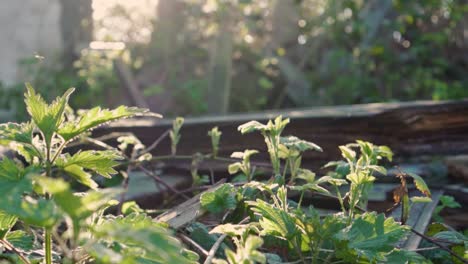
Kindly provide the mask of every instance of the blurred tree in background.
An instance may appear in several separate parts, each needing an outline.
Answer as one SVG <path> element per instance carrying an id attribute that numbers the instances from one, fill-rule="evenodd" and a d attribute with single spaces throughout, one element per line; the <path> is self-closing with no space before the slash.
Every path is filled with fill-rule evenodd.
<path id="1" fill-rule="evenodd" d="M 40 79 L 53 80 L 65 88 L 76 86 L 81 96 L 75 106 L 87 106 L 91 103 L 118 104 L 123 96 L 115 96 L 123 91 L 114 71 L 113 59 L 122 58 L 134 76 L 140 91 L 152 109 L 170 116 L 247 111 L 293 107 L 431 99 L 435 100 L 458 99 L 468 97 L 468 0 L 422 0 L 416 1 L 394 0 L 159 0 L 150 12 L 146 9 L 138 10 L 119 5 L 106 9 L 106 13 L 95 19 L 93 27 L 97 41 L 125 41 L 126 49 L 117 51 L 87 49 L 81 52 L 72 69 L 66 71 L 66 77 L 35 78 L 36 86 L 47 90 L 47 84 Z M 44 71 L 46 75 L 63 75 L 63 68 L 53 71 Z M 90 95 L 96 102 L 85 101 Z"/>

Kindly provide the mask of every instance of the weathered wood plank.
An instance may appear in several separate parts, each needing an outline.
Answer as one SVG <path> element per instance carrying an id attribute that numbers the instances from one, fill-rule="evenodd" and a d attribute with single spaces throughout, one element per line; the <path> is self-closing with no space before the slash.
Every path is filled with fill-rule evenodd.
<path id="1" fill-rule="evenodd" d="M 182 135 L 177 154 L 190 155 L 196 152 L 209 153 L 212 149 L 206 132 L 214 126 L 218 126 L 223 133 L 221 140 L 220 156 L 229 156 L 232 152 L 250 148 L 265 150 L 265 145 L 261 136 L 256 133 L 242 135 L 236 130 L 239 125 L 250 120 L 256 120 L 264 122 L 281 114 L 285 117 L 291 118 L 291 122 L 285 130 L 284 135 L 294 134 L 299 137 L 316 143 L 324 149 L 323 153 L 311 152 L 305 152 L 303 160 L 305 164 L 323 164 L 327 161 L 339 158 L 338 146 L 359 139 L 367 140 L 375 143 L 388 145 L 393 149 L 397 157 L 405 158 L 426 155 L 468 154 L 468 99 L 462 101 L 393 103 L 327 107 L 263 112 L 247 114 L 235 114 L 224 116 L 209 116 L 193 118 L 187 118 L 184 126 L 181 131 Z M 94 135 L 100 135 L 112 132 L 130 131 L 137 135 L 145 144 L 149 144 L 171 127 L 171 120 L 156 120 L 142 119 L 140 120 L 124 120 L 96 130 Z M 170 153 L 170 141 L 166 138 L 152 154 L 159 155 L 165 155 Z M 254 157 L 258 160 L 268 160 L 267 154 Z"/>
<path id="2" fill-rule="evenodd" d="M 442 196 L 443 192 L 442 190 L 437 190 L 432 192 L 432 202 L 428 203 L 417 203 L 412 205 L 410 210 L 409 217 L 406 224 L 411 227 L 418 232 L 424 234 L 429 224 L 432 217 L 433 212 L 435 208 L 439 202 L 440 197 Z M 408 250 L 414 250 L 418 248 L 421 241 L 422 237 L 412 232 L 409 236 L 400 246 Z M 396 219 L 400 219 L 401 213 L 401 205 L 393 211 L 391 215 Z"/>
<path id="3" fill-rule="evenodd" d="M 206 212 L 201 208 L 200 199 L 202 193 L 199 194 L 184 202 L 176 207 L 157 217 L 154 220 L 158 222 L 164 222 L 168 224 L 172 228 L 177 229 L 186 225 L 194 221 Z M 225 181 L 219 181 L 211 188 L 203 192 L 211 192 L 215 190 Z"/>

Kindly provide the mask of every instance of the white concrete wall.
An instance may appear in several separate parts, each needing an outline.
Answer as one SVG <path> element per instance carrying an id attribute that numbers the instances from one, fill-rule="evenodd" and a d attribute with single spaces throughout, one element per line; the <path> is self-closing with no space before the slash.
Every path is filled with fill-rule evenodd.
<path id="1" fill-rule="evenodd" d="M 61 50 L 62 44 L 60 26 L 60 0 L 0 0 L 0 81 L 7 85 L 19 82 L 23 82 L 18 66 L 18 61 L 25 58 L 29 58 L 37 54 L 45 57 L 46 62 L 52 60 Z"/>

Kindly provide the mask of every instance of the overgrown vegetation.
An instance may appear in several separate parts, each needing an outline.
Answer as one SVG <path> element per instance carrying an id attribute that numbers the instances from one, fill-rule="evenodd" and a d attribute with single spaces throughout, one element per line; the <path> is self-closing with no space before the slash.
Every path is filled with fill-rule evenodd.
<path id="1" fill-rule="evenodd" d="M 231 174 L 245 174 L 240 182 L 223 184 L 200 195 L 200 202 L 203 209 L 217 217 L 218 223 L 211 229 L 201 223 L 193 223 L 179 232 L 191 234 L 189 246 L 203 256 L 184 248 L 165 223 L 156 222 L 133 201 L 122 204 L 131 170 L 136 168 L 147 171 L 144 166 L 153 160 L 182 157 L 176 155 L 184 119 L 179 118 L 174 121 L 173 128 L 147 147 L 132 135 L 118 136 L 119 149 L 113 148 L 102 141 L 88 137 L 90 130 L 110 121 L 140 115 L 158 116 L 143 109 L 122 106 L 113 110 L 97 108 L 75 113 L 67 106 L 74 89 L 69 90 L 49 104 L 28 84 L 25 101 L 31 120 L 24 123 L 8 123 L 0 125 L 0 140 L 20 155 L 16 158 L 4 157 L 0 164 L 0 226 L 1 260 L 14 263 L 145 263 L 196 263 L 204 258 L 206 263 L 429 263 L 446 263 L 439 261 L 442 255 L 456 263 L 464 263 L 468 253 L 468 237 L 446 227 L 432 228 L 423 238 L 441 247 L 424 249 L 422 254 L 398 246 L 413 231 L 411 227 L 381 213 L 367 211 L 368 193 L 375 180 L 374 173 L 387 174 L 382 160 L 392 160 L 393 154 L 388 147 L 360 141 L 339 147 L 344 160 L 330 162 L 324 166 L 338 168 L 321 177 L 301 166 L 301 154 L 305 151 L 323 151 L 315 144 L 292 136 L 282 137 L 282 132 L 289 121 L 280 116 L 266 124 L 254 121 L 238 126 L 241 133 L 259 132 L 264 136 L 271 162 L 271 171 L 262 173 L 258 179 L 253 170 L 251 158 L 258 151 L 248 150 L 233 153 L 233 158 L 240 159 L 227 168 Z M 399 175 L 402 184 L 395 193 L 395 203 L 403 203 L 402 222 L 406 217 L 412 203 L 429 202 L 431 194 L 423 179 L 417 175 L 403 172 Z M 192 165 L 193 187 L 201 187 L 210 177 L 198 175 L 197 162 L 205 158 L 227 161 L 218 156 L 221 133 L 216 127 L 209 132 L 213 149 L 212 153 L 194 155 Z M 321 194 L 333 198 L 340 206 L 341 212 L 323 215 L 317 207 L 302 205 L 304 195 L 310 193 Z M 123 176 L 122 188 L 100 188 L 95 175 L 110 178 L 118 169 Z M 172 155 L 165 157 L 152 157 L 150 152 L 168 134 L 172 143 Z M 65 148 L 79 138 L 106 150 L 80 150 L 70 153 Z M 409 197 L 407 179 L 412 179 L 421 196 Z M 122 214 L 114 215 L 105 210 L 116 205 Z M 454 202 L 446 198 L 442 206 L 454 206 Z M 147 172 L 159 183 L 164 183 L 157 175 Z M 166 186 L 171 192 L 180 193 Z"/>

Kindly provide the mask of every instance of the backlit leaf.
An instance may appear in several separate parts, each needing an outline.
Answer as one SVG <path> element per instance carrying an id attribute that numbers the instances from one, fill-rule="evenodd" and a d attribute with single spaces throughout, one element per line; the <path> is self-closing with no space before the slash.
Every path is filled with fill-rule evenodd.
<path id="1" fill-rule="evenodd" d="M 297 227 L 295 218 L 287 212 L 263 201 L 263 200 L 258 199 L 254 202 L 252 201 L 247 203 L 252 206 L 252 211 L 254 211 L 260 218 L 259 222 L 262 229 L 261 234 L 265 235 L 267 234 L 275 236 L 284 239 L 288 240 L 298 235 L 299 231 L 298 227 Z"/>
<path id="2" fill-rule="evenodd" d="M 26 251 L 33 249 L 34 237 L 33 235 L 28 234 L 25 232 L 21 230 L 14 230 L 16 231 L 9 232 L 6 237 L 5 239 L 9 242 L 15 247 Z"/>
<path id="3" fill-rule="evenodd" d="M 191 264 L 195 262 L 186 257 L 182 254 L 183 246 L 178 240 L 171 236 L 168 230 L 157 223 L 153 222 L 151 218 L 141 214 L 132 214 L 125 217 L 108 218 L 93 228 L 94 243 L 89 243 L 86 249 L 99 263 L 117 263 L 111 261 L 112 259 L 119 260 L 119 263 L 172 263 Z M 112 247 L 105 246 L 105 245 L 116 245 Z M 103 250 L 105 248 L 110 250 Z"/>
<path id="4" fill-rule="evenodd" d="M 55 100 L 54 100 L 49 106 L 40 95 L 36 93 L 30 84 L 26 84 L 27 88 L 27 92 L 25 94 L 25 101 L 27 110 L 31 117 L 34 122 L 44 135 L 46 143 L 50 145 L 52 137 L 59 127 L 63 121 L 63 117 L 64 111 L 68 103 L 69 98 L 75 89 L 73 88 L 68 89 L 62 97 L 59 97 Z"/>
<path id="5" fill-rule="evenodd" d="M 335 237 L 337 239 L 343 242 L 346 249 L 338 250 L 337 254 L 348 259 L 352 258 L 353 255 L 366 257 L 371 262 L 382 262 L 385 258 L 384 256 L 394 249 L 395 244 L 407 235 L 409 228 L 398 223 L 392 218 L 385 218 L 384 214 L 369 213 L 365 213 L 354 220 L 350 226 L 340 231 Z"/>
<path id="6" fill-rule="evenodd" d="M 80 151 L 72 156 L 66 156 L 61 158 L 57 160 L 57 166 L 64 168 L 66 170 L 67 167 L 75 165 L 95 172 L 107 178 L 111 178 L 111 174 L 118 173 L 112 168 L 119 164 L 116 160 L 123 159 L 117 152 L 108 150 L 106 151 Z"/>
<path id="7" fill-rule="evenodd" d="M 301 152 L 308 150 L 322 151 L 322 150 L 319 146 L 314 143 L 300 139 L 294 136 L 290 136 L 286 137 L 281 137 L 279 142 L 289 148 L 292 148 Z"/>
<path id="8" fill-rule="evenodd" d="M 17 220 L 17 217 L 13 215 L 8 214 L 5 212 L 0 210 L 0 239 L 3 239 L 5 236 L 10 230 L 13 227 Z"/>
<path id="9" fill-rule="evenodd" d="M 71 176 L 76 180 L 82 184 L 92 189 L 96 189 L 99 185 L 93 180 L 92 179 L 92 175 L 84 170 L 84 168 L 78 165 L 73 164 L 63 168 L 64 171 Z"/>
<path id="10" fill-rule="evenodd" d="M 245 230 L 249 228 L 249 225 L 245 224 L 234 224 L 226 223 L 228 224 L 219 225 L 214 228 L 209 232 L 210 234 L 217 233 L 226 234 L 230 236 L 242 236 L 240 235 L 244 234 Z"/>
<path id="11" fill-rule="evenodd" d="M 88 131 L 108 122 L 120 119 L 135 116 L 144 115 L 161 116 L 156 114 L 151 114 L 147 109 L 143 109 L 134 107 L 119 106 L 118 108 L 112 110 L 106 109 L 102 109 L 98 107 L 85 111 L 77 117 L 77 121 L 71 122 L 67 122 L 59 129 L 58 134 L 66 140 L 70 140 L 84 132 Z"/>
<path id="12" fill-rule="evenodd" d="M 407 175 L 412 177 L 414 179 L 414 183 L 417 189 L 421 192 L 428 197 L 431 197 L 431 194 L 429 189 L 424 180 L 420 176 L 413 173 L 407 173 Z"/>
<path id="13" fill-rule="evenodd" d="M 255 131 L 262 131 L 266 129 L 267 127 L 263 124 L 257 121 L 251 121 L 244 124 L 243 124 L 238 127 L 238 131 L 239 131 L 243 134 L 249 133 Z"/>
<path id="14" fill-rule="evenodd" d="M 346 146 L 339 146 L 340 149 L 343 157 L 348 160 L 350 161 L 354 161 L 356 156 L 356 152 L 354 151 L 350 148 Z"/>
<path id="15" fill-rule="evenodd" d="M 200 202 L 203 208 L 204 208 L 210 212 L 215 213 L 220 213 L 226 210 L 231 209 L 235 209 L 237 205 L 237 201 L 236 196 L 237 192 L 235 188 L 232 184 L 223 184 L 215 190 L 203 193 L 200 198 Z"/>

